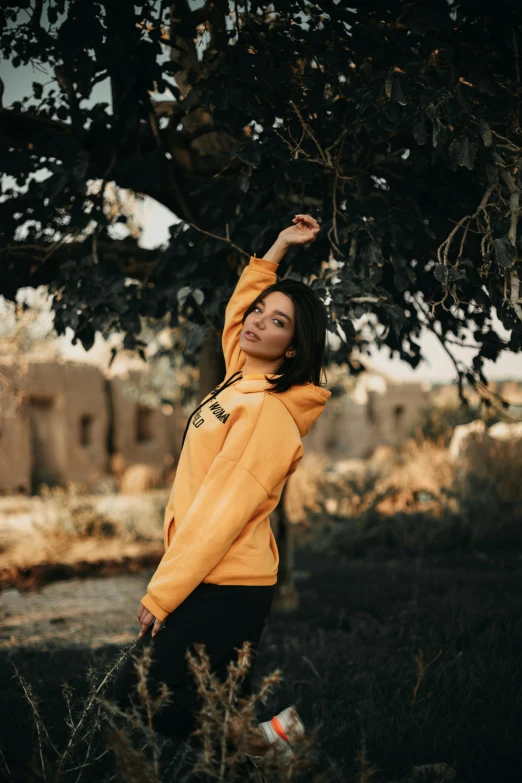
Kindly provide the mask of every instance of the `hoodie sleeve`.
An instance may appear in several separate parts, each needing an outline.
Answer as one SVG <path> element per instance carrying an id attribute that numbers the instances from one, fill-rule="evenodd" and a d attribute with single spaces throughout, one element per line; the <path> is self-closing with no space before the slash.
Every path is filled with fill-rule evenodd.
<path id="1" fill-rule="evenodd" d="M 236 370 L 240 352 L 239 343 L 239 336 L 241 331 L 243 315 L 250 304 L 263 289 L 277 281 L 276 271 L 280 264 L 251 256 L 249 263 L 243 270 L 233 293 L 227 305 L 225 313 L 225 322 L 222 334 L 222 346 L 227 374 Z"/>
<path id="2" fill-rule="evenodd" d="M 238 420 L 231 429 L 220 452 L 215 458 L 192 503 L 147 587 L 147 592 L 141 601 L 160 621 L 176 609 L 221 560 L 258 508 L 267 498 L 297 467 L 303 452 L 302 444 L 293 420 L 281 403 L 269 395 L 263 394 L 259 415 L 253 427 L 248 421 L 250 433 Z"/>

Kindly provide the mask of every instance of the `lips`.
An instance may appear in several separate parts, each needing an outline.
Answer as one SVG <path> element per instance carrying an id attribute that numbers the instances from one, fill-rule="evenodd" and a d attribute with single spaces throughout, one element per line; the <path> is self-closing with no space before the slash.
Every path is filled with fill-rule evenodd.
<path id="1" fill-rule="evenodd" d="M 249 330 L 245 332 L 245 336 L 249 336 L 251 339 L 255 339 L 259 341 L 260 341 L 260 339 L 258 335 L 254 332 L 251 330 Z"/>

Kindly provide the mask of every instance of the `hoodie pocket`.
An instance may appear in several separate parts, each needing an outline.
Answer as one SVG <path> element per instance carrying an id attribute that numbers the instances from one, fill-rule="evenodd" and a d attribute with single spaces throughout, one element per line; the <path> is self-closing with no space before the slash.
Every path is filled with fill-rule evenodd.
<path id="1" fill-rule="evenodd" d="M 174 515 L 170 515 L 167 520 L 164 524 L 164 547 L 165 551 L 167 550 L 170 542 L 169 537 L 170 528 L 174 519 Z"/>

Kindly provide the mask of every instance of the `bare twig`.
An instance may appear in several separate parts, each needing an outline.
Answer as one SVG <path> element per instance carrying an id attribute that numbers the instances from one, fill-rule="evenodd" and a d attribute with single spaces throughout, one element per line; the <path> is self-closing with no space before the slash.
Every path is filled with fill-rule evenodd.
<path id="1" fill-rule="evenodd" d="M 188 225 L 201 233 L 219 240 L 231 245 L 233 247 L 239 252 L 247 258 L 251 257 L 249 253 L 238 246 L 230 239 L 228 223 L 226 223 L 226 237 L 220 236 L 207 231 L 192 223 L 186 221 Z"/>
<path id="2" fill-rule="evenodd" d="M 440 264 L 448 265 L 448 256 L 451 245 L 454 238 L 459 229 L 464 228 L 464 234 L 457 259 L 458 260 L 461 256 L 467 231 L 469 226 L 464 224 L 475 219 L 486 209 L 489 198 L 495 186 L 490 186 L 485 192 L 475 212 L 471 215 L 466 215 L 458 221 L 448 236 L 440 246 L 437 251 L 437 257 Z"/>
<path id="3" fill-rule="evenodd" d="M 37 729 L 39 749 L 41 768 L 44 781 L 47 780 L 43 750 L 43 741 L 44 737 L 48 741 L 54 752 L 58 754 L 57 748 L 52 741 L 45 725 L 37 708 L 37 701 L 33 694 L 30 684 L 26 682 L 13 661 L 12 664 L 25 696 L 30 705 L 33 712 L 35 723 Z"/>

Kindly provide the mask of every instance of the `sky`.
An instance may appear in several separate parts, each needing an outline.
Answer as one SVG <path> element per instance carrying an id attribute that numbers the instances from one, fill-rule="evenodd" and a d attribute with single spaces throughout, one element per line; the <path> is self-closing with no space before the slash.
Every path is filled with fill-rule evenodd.
<path id="1" fill-rule="evenodd" d="M 452 362 L 433 333 L 426 330 L 421 334 L 420 341 L 422 352 L 427 358 L 414 370 L 406 363 L 396 358 L 390 358 L 388 349 L 372 350 L 370 354 L 371 365 L 376 370 L 398 380 L 413 381 L 452 382 L 456 377 L 456 371 Z M 167 241 L 169 226 L 179 221 L 178 217 L 153 199 L 145 198 L 136 208 L 138 222 L 144 229 L 139 243 L 144 247 L 150 248 L 157 247 Z M 7 61 L 2 66 L 2 79 L 5 85 L 3 104 L 6 109 L 14 100 L 19 100 L 31 91 L 31 81 L 45 81 L 45 75 L 30 66 L 14 69 Z M 489 380 L 515 379 L 522 380 L 522 354 L 512 354 L 503 351 L 496 363 L 487 360 L 484 364 L 484 373 Z M 87 358 L 81 345 L 72 346 L 70 342 L 71 331 L 62 349 L 65 355 L 80 359 Z M 476 351 L 452 345 L 451 349 L 455 357 L 470 364 Z M 106 99 L 103 86 L 99 84 L 91 98 L 92 103 Z M 493 326 L 504 339 L 508 338 L 509 334 L 495 317 Z M 200 6 L 199 0 L 189 0 L 193 8 Z M 471 334 L 467 341 L 473 342 Z M 97 340 L 94 350 L 100 345 Z"/>

